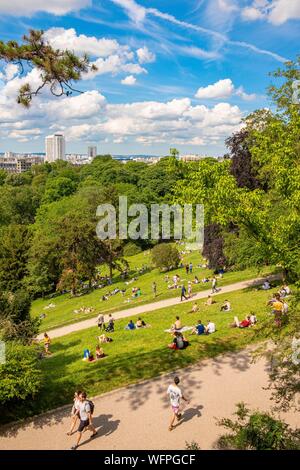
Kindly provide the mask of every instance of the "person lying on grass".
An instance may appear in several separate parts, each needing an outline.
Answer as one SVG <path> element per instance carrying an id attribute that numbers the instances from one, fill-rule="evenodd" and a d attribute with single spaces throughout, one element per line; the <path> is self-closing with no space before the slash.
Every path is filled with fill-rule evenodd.
<path id="1" fill-rule="evenodd" d="M 189 344 L 189 343 L 186 338 L 183 337 L 182 333 L 175 331 L 173 335 L 174 337 L 172 343 L 171 342 L 168 346 L 168 348 L 176 350 L 181 350 L 186 348 Z"/>
<path id="2" fill-rule="evenodd" d="M 100 344 L 101 343 L 108 343 L 113 341 L 113 339 L 109 337 L 104 334 L 101 335 L 97 337 L 97 338 Z"/>
<path id="3" fill-rule="evenodd" d="M 234 322 L 230 325 L 231 327 L 244 328 L 250 327 L 257 323 L 257 319 L 255 314 L 253 312 L 251 315 L 247 315 L 243 321 L 242 319 L 241 323 L 236 315 L 234 318 Z"/>
<path id="4" fill-rule="evenodd" d="M 208 295 L 207 301 L 205 303 L 206 306 L 209 306 L 216 303 L 216 302 L 212 297 L 211 295 Z"/>

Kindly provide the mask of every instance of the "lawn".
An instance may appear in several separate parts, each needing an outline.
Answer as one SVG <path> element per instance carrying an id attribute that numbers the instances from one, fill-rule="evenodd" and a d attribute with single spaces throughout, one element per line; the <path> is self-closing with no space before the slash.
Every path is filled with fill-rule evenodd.
<path id="1" fill-rule="evenodd" d="M 202 359 L 229 351 L 233 352 L 256 340 L 258 325 L 250 329 L 233 329 L 228 326 L 236 314 L 241 321 L 250 310 L 255 311 L 259 320 L 267 316 L 266 300 L 270 297 L 270 292 L 248 289 L 219 295 L 216 304 L 209 307 L 204 306 L 204 301 L 199 301 L 200 313 L 190 314 L 191 303 L 186 303 L 144 314 L 145 321 L 150 324 L 152 328 L 130 331 L 123 330 L 129 319 L 116 320 L 116 331 L 110 335 L 114 342 L 103 345 L 107 357 L 93 363 L 88 363 L 82 360 L 84 348 L 88 348 L 94 352 L 96 346 L 97 326 L 53 340 L 51 346 L 52 356 L 41 361 L 42 372 L 45 378 L 43 388 L 37 399 L 26 404 L 26 409 L 14 406 L 14 419 L 24 417 L 24 412 L 28 415 L 42 412 L 70 402 L 76 389 L 85 389 L 90 396 L 101 394 L 132 383 L 157 376 L 162 373 L 192 364 Z M 209 319 L 215 322 L 218 331 L 212 335 L 199 337 L 186 333 L 191 344 L 185 351 L 173 351 L 166 348 L 172 336 L 164 331 L 174 322 L 176 314 L 180 316 L 183 324 L 193 326 L 200 318 L 205 325 Z M 226 297 L 232 302 L 232 312 L 220 312 L 220 304 Z M 9 419 L 2 416 L 1 421 Z M 131 317 L 135 322 L 138 317 Z"/>
<path id="2" fill-rule="evenodd" d="M 50 299 L 38 299 L 33 302 L 31 314 L 35 317 L 45 313 L 46 316 L 41 323 L 40 331 L 46 331 L 96 316 L 100 312 L 107 314 L 116 311 L 126 309 L 151 302 L 178 296 L 180 290 L 167 290 L 167 283 L 164 279 L 166 273 L 162 273 L 157 269 L 151 267 L 151 259 L 150 252 L 147 251 L 128 258 L 130 266 L 130 275 L 127 281 L 135 277 L 137 280 L 128 285 L 116 274 L 113 280 L 113 285 L 92 291 L 92 292 L 79 297 L 72 297 L 68 294 L 61 295 Z M 169 273 L 170 280 L 175 273 L 178 273 L 186 285 L 188 280 L 193 280 L 196 274 L 200 280 L 205 277 L 212 277 L 212 271 L 204 268 L 197 268 L 197 265 L 204 263 L 199 253 L 194 252 L 183 257 L 183 263 L 193 262 L 193 273 L 187 275 L 184 268 L 174 270 Z M 267 275 L 274 271 L 274 267 L 264 267 L 259 271 L 255 268 L 250 268 L 243 271 L 231 271 L 225 274 L 222 280 L 219 281 L 219 285 L 225 285 L 257 277 L 263 275 Z M 126 292 L 124 297 L 119 293 L 110 297 L 107 301 L 102 301 L 102 296 L 115 288 L 123 289 L 126 288 Z M 210 288 L 210 283 L 205 284 L 201 283 L 193 286 L 193 292 L 198 292 Z M 132 287 L 140 287 L 142 292 L 141 297 L 132 300 L 131 293 Z M 78 310 L 83 307 L 92 307 L 94 310 L 90 313 L 74 313 L 74 310 Z M 154 299 L 152 288 L 153 280 L 157 285 L 157 297 Z M 148 266 L 148 270 L 141 274 L 138 273 L 139 269 L 144 265 Z M 44 309 L 50 303 L 55 305 L 55 308 Z"/>

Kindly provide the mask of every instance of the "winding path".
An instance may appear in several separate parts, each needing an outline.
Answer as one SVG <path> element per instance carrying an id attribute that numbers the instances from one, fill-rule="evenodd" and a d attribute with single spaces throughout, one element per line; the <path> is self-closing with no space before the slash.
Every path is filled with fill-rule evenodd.
<path id="1" fill-rule="evenodd" d="M 215 418 L 230 417 L 235 410 L 235 404 L 243 400 L 252 409 L 269 410 L 271 405 L 269 392 L 263 388 L 268 385 L 268 364 L 264 359 L 251 364 L 249 349 L 239 352 L 220 356 L 214 359 L 205 360 L 193 366 L 176 372 L 180 376 L 182 389 L 191 402 L 185 406 L 182 422 L 171 432 L 167 430 L 170 417 L 170 408 L 166 394 L 167 387 L 172 381 L 174 373 L 165 375 L 105 394 L 92 399 L 95 404 L 94 423 L 98 430 L 97 438 L 89 440 L 90 432 L 86 433 L 78 451 L 88 449 L 122 450 L 161 450 L 184 449 L 187 442 L 196 441 L 202 449 L 212 449 L 217 438 L 224 430 L 217 426 Z M 67 450 L 74 444 L 76 436 L 67 436 L 70 420 L 69 416 L 71 405 L 42 415 L 24 423 L 0 428 L 0 449 L 12 450 L 35 449 L 58 449 Z M 294 411 L 281 416 L 291 425 L 296 427 L 299 416 Z"/>

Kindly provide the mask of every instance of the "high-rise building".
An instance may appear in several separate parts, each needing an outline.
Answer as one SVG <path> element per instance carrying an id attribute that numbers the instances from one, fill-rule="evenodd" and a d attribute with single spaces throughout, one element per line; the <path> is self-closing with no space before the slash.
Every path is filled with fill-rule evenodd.
<path id="1" fill-rule="evenodd" d="M 50 163 L 60 159 L 65 161 L 65 139 L 63 135 L 64 134 L 55 134 L 53 135 L 47 136 L 45 140 L 46 151 L 46 155 L 45 160 L 46 161 Z"/>
<path id="2" fill-rule="evenodd" d="M 97 147 L 95 146 L 89 146 L 88 149 L 88 158 L 92 159 L 96 157 L 97 153 Z"/>

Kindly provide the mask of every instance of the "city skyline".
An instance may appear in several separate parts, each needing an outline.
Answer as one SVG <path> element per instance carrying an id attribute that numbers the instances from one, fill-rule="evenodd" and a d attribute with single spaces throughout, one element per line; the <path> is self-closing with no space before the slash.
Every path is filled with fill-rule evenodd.
<path id="1" fill-rule="evenodd" d="M 37 70 L 30 71 L 27 77 L 18 78 L 16 65 L 0 65 L 0 147 L 1 151 L 28 152 L 43 152 L 45 136 L 60 131 L 65 134 L 69 153 L 84 153 L 89 145 L 101 147 L 101 153 L 166 155 L 170 147 L 176 147 L 182 153 L 207 154 L 218 157 L 226 152 L 223 140 L 240 128 L 242 118 L 251 111 L 263 107 L 271 107 L 265 89 L 270 82 L 269 72 L 274 71 L 288 59 L 295 59 L 300 20 L 300 3 L 293 0 L 209 0 L 166 1 L 124 0 L 62 0 L 58 2 L 23 2 L 15 0 L 12 7 L 9 1 L 1 1 L 0 38 L 5 41 L 12 39 L 19 40 L 31 28 L 44 30 L 46 38 L 55 47 L 72 49 L 79 55 L 86 51 L 99 69 L 96 73 L 89 72 L 77 86 L 84 93 L 55 99 L 46 93 L 36 98 L 28 111 L 15 102 L 18 88 L 29 79 L 35 84 L 40 83 Z"/>

